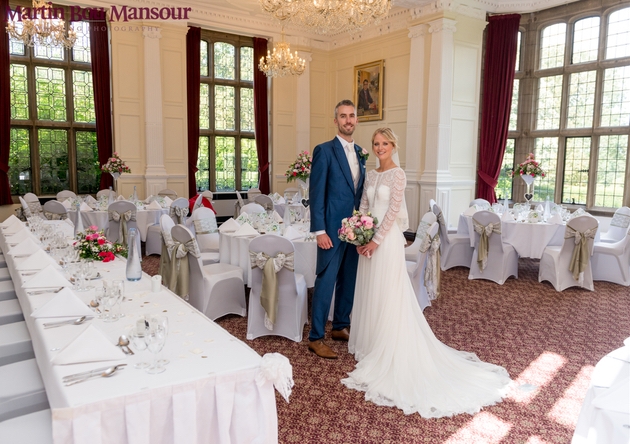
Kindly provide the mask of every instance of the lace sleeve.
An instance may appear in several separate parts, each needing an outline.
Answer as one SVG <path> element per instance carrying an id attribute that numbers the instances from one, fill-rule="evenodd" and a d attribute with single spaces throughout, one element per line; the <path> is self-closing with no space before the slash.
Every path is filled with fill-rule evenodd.
<path id="1" fill-rule="evenodd" d="M 404 171 L 400 168 L 396 168 L 390 178 L 388 185 L 390 189 L 390 197 L 389 206 L 383 221 L 380 221 L 380 224 L 372 240 L 378 244 L 380 244 L 392 226 L 396 221 L 399 212 L 401 208 L 404 197 L 404 193 L 406 185 L 406 177 Z"/>
<path id="2" fill-rule="evenodd" d="M 359 211 L 363 214 L 366 214 L 369 210 L 369 202 L 367 194 L 367 191 L 369 183 L 370 177 L 370 173 L 368 173 L 368 174 L 364 181 L 364 185 L 361 199 Z"/>

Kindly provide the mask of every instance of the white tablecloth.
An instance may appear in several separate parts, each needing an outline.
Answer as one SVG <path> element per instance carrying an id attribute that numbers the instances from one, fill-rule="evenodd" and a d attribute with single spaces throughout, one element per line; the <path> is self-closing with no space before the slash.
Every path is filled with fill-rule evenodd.
<path id="1" fill-rule="evenodd" d="M 159 219 L 162 214 L 168 214 L 169 210 L 170 209 L 166 208 L 161 210 L 137 210 L 136 220 L 142 241 L 146 241 L 147 231 L 149 226 L 159 223 Z M 109 223 L 108 211 L 81 211 L 83 226 L 87 227 L 91 225 L 95 225 L 99 227 L 99 229 L 104 229 L 106 234 Z M 76 225 L 77 221 L 77 215 L 76 211 L 68 211 L 68 216 Z"/>
<path id="2" fill-rule="evenodd" d="M 252 349 L 163 287 L 160 293 L 150 293 L 150 278 L 146 275 L 138 282 L 125 281 L 125 301 L 121 307 L 125 317 L 111 324 L 95 318 L 89 322 L 100 331 L 114 344 L 121 334 L 127 334 L 140 315 L 159 314 L 169 317 L 169 335 L 161 356 L 170 360 L 165 372 L 154 376 L 133 367 L 134 363 L 152 360 L 153 355 L 147 351 L 140 351 L 119 361 L 66 365 L 52 365 L 50 360 L 87 326 L 67 326 L 43 330 L 42 323 L 48 320 L 30 318 L 30 313 L 53 298 L 54 294 L 28 295 L 22 288 L 22 277 L 15 267 L 21 259 L 5 255 L 27 323 L 53 415 L 53 434 L 55 443 L 123 444 L 130 443 L 260 443 L 277 442 L 277 417 L 273 384 L 265 379 L 257 384 L 256 378 L 262 358 Z M 123 361 L 129 365 L 109 378 L 99 378 L 69 387 L 62 385 L 63 376 Z M 126 262 L 117 258 L 114 262 L 96 264 L 98 272 L 107 280 L 124 279 Z M 75 293 L 87 304 L 95 296 L 93 291 Z M 0 233 L 0 245 L 5 252 L 7 247 L 4 236 Z M 66 224 L 62 220 L 48 223 Z M 96 279 L 92 284 L 101 285 Z"/>
<path id="3" fill-rule="evenodd" d="M 625 346 L 610 353 L 599 361 L 596 366 L 581 410 L 571 444 L 626 444 L 630 442 L 630 414 L 594 406 L 593 402 L 599 397 L 609 395 L 611 388 L 630 379 L 630 346 Z M 630 404 L 630 395 L 625 388 L 619 395 L 626 407 Z"/>
<path id="4" fill-rule="evenodd" d="M 251 269 L 249 257 L 249 244 L 254 237 L 236 237 L 231 233 L 220 233 L 220 262 L 240 266 L 243 270 L 243 278 L 249 287 L 251 287 Z M 315 241 L 295 240 L 293 243 L 295 250 L 294 264 L 296 273 L 304 275 L 308 288 L 313 288 L 316 276 L 317 244 Z"/>

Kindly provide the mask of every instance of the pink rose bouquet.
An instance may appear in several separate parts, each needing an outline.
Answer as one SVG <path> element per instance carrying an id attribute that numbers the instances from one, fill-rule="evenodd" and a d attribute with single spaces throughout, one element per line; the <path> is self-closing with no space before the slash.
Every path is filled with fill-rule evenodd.
<path id="1" fill-rule="evenodd" d="M 302 151 L 298 156 L 296 160 L 291 164 L 290 163 L 288 170 L 285 172 L 285 176 L 288 182 L 298 179 L 305 181 L 310 177 L 311 171 L 312 158 L 308 151 Z"/>
<path id="2" fill-rule="evenodd" d="M 511 176 L 520 175 L 529 175 L 533 177 L 542 176 L 540 177 L 545 177 L 545 171 L 539 166 L 539 162 L 536 161 L 533 153 L 529 153 L 526 159 L 523 163 L 520 163 L 512 173 Z"/>
<path id="3" fill-rule="evenodd" d="M 130 169 L 118 155 L 115 151 L 108 160 L 101 168 L 102 172 L 112 173 L 116 173 L 120 174 L 125 173 L 131 173 Z"/>
<path id="4" fill-rule="evenodd" d="M 373 217 L 369 212 L 366 214 L 362 214 L 358 211 L 354 211 L 352 216 L 347 218 L 342 219 L 342 225 L 338 232 L 339 239 L 354 245 L 360 246 L 365 245 L 370 242 L 375 233 L 375 227 L 378 223 L 377 218 Z"/>
<path id="5" fill-rule="evenodd" d="M 79 252 L 80 258 L 91 259 L 106 262 L 114 260 L 116 254 L 126 257 L 127 251 L 123 245 L 111 242 L 106 239 L 103 230 L 98 231 L 98 227 L 93 225 L 87 228 L 84 233 L 78 233 L 79 239 L 75 241 L 74 246 Z"/>

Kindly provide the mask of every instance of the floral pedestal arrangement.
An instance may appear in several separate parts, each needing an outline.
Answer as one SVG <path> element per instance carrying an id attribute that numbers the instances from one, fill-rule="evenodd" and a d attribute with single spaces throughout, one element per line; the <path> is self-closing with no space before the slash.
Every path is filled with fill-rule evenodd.
<path id="1" fill-rule="evenodd" d="M 533 196 L 533 186 L 534 182 L 537 177 L 545 177 L 546 173 L 535 159 L 533 153 L 529 153 L 525 161 L 517 166 L 512 174 L 512 176 L 519 174 L 527 186 L 526 192 L 524 195 L 526 203 L 529 205 Z"/>
<path id="2" fill-rule="evenodd" d="M 108 160 L 101 168 L 102 171 L 111 174 L 114 180 L 114 191 L 118 192 L 117 180 L 122 173 L 131 173 L 130 169 L 118 155 L 115 151 L 112 156 Z"/>
<path id="3" fill-rule="evenodd" d="M 307 208 L 309 204 L 308 190 L 309 188 L 309 179 L 311 171 L 312 159 L 308 151 L 304 151 L 299 153 L 297 158 L 289 167 L 285 173 L 285 176 L 288 182 L 297 181 L 301 189 L 302 203 Z"/>

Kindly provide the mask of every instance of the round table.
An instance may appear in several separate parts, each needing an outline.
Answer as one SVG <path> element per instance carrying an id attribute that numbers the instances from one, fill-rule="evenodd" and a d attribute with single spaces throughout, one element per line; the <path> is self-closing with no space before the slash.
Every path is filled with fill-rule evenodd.
<path id="1" fill-rule="evenodd" d="M 159 223 L 159 219 L 162 214 L 168 214 L 169 210 L 167 207 L 159 210 L 149 209 L 137 209 L 136 220 L 137 226 L 140 233 L 141 240 L 146 241 L 148 227 Z M 81 211 L 82 220 L 84 227 L 95 225 L 106 232 L 109 225 L 109 216 L 107 211 L 96 211 Z M 68 210 L 68 218 L 76 225 L 78 219 L 76 210 L 72 211 Z"/>

